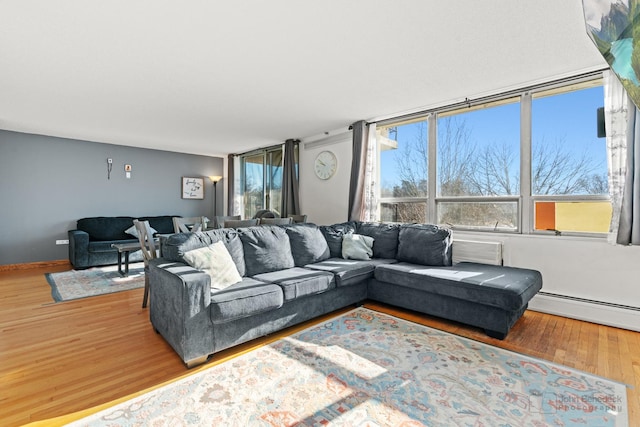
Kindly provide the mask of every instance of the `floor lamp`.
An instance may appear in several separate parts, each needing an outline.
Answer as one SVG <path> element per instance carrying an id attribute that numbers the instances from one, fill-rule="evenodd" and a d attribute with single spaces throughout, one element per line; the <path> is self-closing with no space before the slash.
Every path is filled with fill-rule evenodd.
<path id="1" fill-rule="evenodd" d="M 209 177 L 213 184 L 213 190 L 214 188 L 213 197 L 213 212 L 214 220 L 217 227 L 217 218 L 216 220 L 217 212 L 216 214 L 217 206 L 217 200 L 216 185 L 222 178 L 222 176 L 209 176 Z"/>

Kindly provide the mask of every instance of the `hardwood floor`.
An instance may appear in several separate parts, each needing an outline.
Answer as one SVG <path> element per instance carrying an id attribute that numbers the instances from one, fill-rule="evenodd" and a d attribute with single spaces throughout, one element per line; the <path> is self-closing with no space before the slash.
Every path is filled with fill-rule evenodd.
<path id="1" fill-rule="evenodd" d="M 120 399 L 198 371 L 268 341 L 272 341 L 284 334 L 275 335 L 220 354 L 202 367 L 187 371 L 179 358 L 163 339 L 153 331 L 148 318 L 148 310 L 141 308 L 143 289 L 61 303 L 53 303 L 44 273 L 69 269 L 69 265 L 54 265 L 43 268 L 0 271 L 0 426 L 15 426 L 43 420 L 42 425 L 56 425 L 77 418 L 79 414 L 68 415 Z M 370 303 L 367 307 L 473 339 L 603 376 L 629 385 L 628 394 L 630 425 L 640 425 L 640 333 L 529 311 L 518 322 L 504 341 L 488 338 L 482 331 L 456 323 Z"/>

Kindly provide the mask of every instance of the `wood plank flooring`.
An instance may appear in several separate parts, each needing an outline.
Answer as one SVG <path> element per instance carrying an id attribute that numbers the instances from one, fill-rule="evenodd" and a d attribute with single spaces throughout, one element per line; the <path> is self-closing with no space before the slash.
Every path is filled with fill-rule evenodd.
<path id="1" fill-rule="evenodd" d="M 69 265 L 50 265 L 40 268 L 0 271 L 0 425 L 10 427 L 41 421 L 40 425 L 54 425 L 79 417 L 75 413 L 114 401 L 187 375 L 284 335 L 280 333 L 222 353 L 202 367 L 187 371 L 179 358 L 163 339 L 153 331 L 148 318 L 148 309 L 141 309 L 142 289 L 54 304 L 44 273 L 69 269 Z M 640 424 L 640 333 L 529 311 L 521 318 L 504 341 L 491 339 L 475 328 L 370 302 L 367 307 L 483 342 L 572 367 L 628 384 L 628 400 L 631 426 Z"/>

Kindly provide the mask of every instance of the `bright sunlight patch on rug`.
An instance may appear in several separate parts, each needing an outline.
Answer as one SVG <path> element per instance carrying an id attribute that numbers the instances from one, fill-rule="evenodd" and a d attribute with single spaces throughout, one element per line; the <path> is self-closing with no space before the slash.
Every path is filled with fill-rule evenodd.
<path id="1" fill-rule="evenodd" d="M 52 289 L 52 297 L 57 302 L 83 298 L 144 287 L 144 263 L 138 263 L 130 264 L 128 276 L 124 277 L 120 275 L 116 266 L 97 267 L 84 270 L 73 270 L 55 273 L 46 273 L 45 276 Z"/>
<path id="2" fill-rule="evenodd" d="M 507 351 L 359 307 L 346 314 L 115 406 L 72 424 L 79 426 L 213 426 L 302 426 L 319 425 L 378 426 L 600 426 L 628 426 L 626 389 L 624 385 L 569 368 Z"/>

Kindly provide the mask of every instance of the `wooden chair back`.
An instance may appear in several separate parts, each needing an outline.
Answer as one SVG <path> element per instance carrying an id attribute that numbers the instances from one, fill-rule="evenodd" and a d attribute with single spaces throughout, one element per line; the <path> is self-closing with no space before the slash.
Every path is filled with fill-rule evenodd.
<path id="1" fill-rule="evenodd" d="M 292 218 L 288 217 L 286 218 L 260 218 L 260 225 L 288 225 L 293 223 L 293 222 Z"/>
<path id="2" fill-rule="evenodd" d="M 214 223 L 214 228 L 223 228 L 224 226 L 225 221 L 234 220 L 241 220 L 241 216 L 239 215 L 233 215 L 231 216 L 217 216 L 214 218 L 215 224 Z"/>
<path id="3" fill-rule="evenodd" d="M 287 217 L 292 218 L 292 219 L 294 223 L 306 223 L 307 221 L 307 216 L 306 214 L 302 214 L 300 215 L 290 215 Z"/>
<path id="4" fill-rule="evenodd" d="M 267 209 L 261 209 L 263 210 L 258 210 L 254 216 L 253 215 L 253 219 L 268 218 L 278 218 L 279 216 L 277 213 Z"/>
<path id="5" fill-rule="evenodd" d="M 144 267 L 145 275 L 145 286 L 142 307 L 144 309 L 147 305 L 149 290 L 149 261 L 158 257 L 158 252 L 150 226 L 148 221 L 140 221 L 136 219 L 133 222 L 138 233 L 138 238 L 140 243 L 145 269 Z"/>
<path id="6" fill-rule="evenodd" d="M 204 216 L 198 217 L 183 217 L 185 218 L 177 217 L 173 217 L 174 229 L 175 233 L 188 232 L 204 231 L 206 220 Z"/>
<path id="7" fill-rule="evenodd" d="M 147 267 L 149 260 L 157 258 L 157 250 L 155 241 L 148 221 L 140 221 L 136 219 L 133 221 L 138 233 L 138 238 L 140 242 L 144 262 Z"/>
<path id="8" fill-rule="evenodd" d="M 247 220 L 228 220 L 224 222 L 224 228 L 239 228 L 255 226 L 259 224 L 259 219 L 251 219 Z"/>

